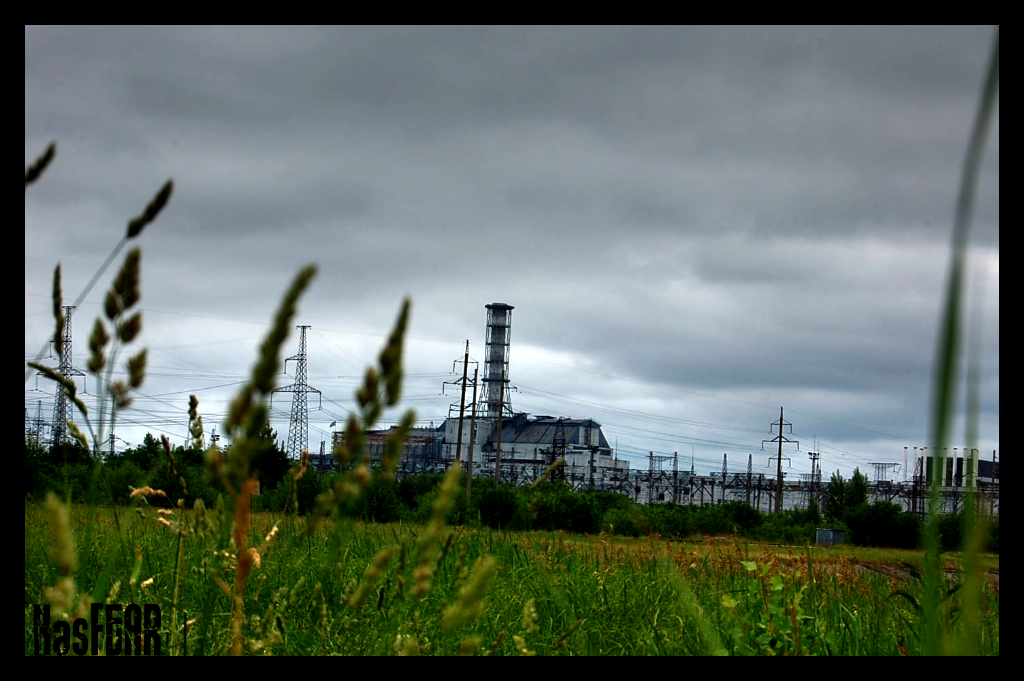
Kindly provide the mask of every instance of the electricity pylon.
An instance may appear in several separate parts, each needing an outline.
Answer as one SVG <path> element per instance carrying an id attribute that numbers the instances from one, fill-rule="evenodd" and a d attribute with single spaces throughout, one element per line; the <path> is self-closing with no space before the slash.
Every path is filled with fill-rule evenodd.
<path id="1" fill-rule="evenodd" d="M 308 408 L 307 393 L 316 392 L 322 398 L 322 392 L 307 385 L 306 329 L 311 327 L 307 325 L 297 326 L 300 330 L 300 348 L 299 353 L 285 360 L 285 365 L 290 361 L 296 361 L 295 381 L 291 385 L 275 388 L 271 393 L 271 403 L 273 393 L 280 392 L 293 392 L 292 407 L 289 425 L 288 446 L 288 457 L 299 460 L 303 451 L 308 451 Z"/>

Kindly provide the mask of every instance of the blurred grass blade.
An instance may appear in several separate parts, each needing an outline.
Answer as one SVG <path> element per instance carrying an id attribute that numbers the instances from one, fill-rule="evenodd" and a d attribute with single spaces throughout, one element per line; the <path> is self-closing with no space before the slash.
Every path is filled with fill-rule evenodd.
<path id="1" fill-rule="evenodd" d="M 85 287 L 72 306 L 79 307 L 94 286 L 123 248 L 129 239 L 133 238 L 139 234 L 145 226 L 155 218 L 167 203 L 173 189 L 173 180 L 168 180 L 146 207 L 142 214 L 129 222 L 127 233 L 119 242 Z M 35 362 L 39 362 L 45 353 L 49 339 L 42 346 L 34 359 Z M 24 380 L 27 384 L 31 376 L 31 368 L 27 368 Z"/>
<path id="2" fill-rule="evenodd" d="M 932 448 L 932 476 L 925 532 L 924 609 L 923 654 L 934 655 L 943 651 L 939 620 L 939 548 L 938 525 L 940 470 L 939 466 L 945 445 L 949 438 L 955 401 L 961 331 L 962 300 L 969 232 L 979 170 L 986 140 L 998 97 L 999 39 L 997 28 L 993 41 L 992 51 L 961 173 L 952 241 L 952 248 L 933 379 L 930 437 Z"/>
<path id="3" fill-rule="evenodd" d="M 55 156 L 56 152 L 56 146 L 55 142 L 51 142 L 41 156 L 26 170 L 25 179 L 26 188 L 38 178 L 51 162 Z"/>

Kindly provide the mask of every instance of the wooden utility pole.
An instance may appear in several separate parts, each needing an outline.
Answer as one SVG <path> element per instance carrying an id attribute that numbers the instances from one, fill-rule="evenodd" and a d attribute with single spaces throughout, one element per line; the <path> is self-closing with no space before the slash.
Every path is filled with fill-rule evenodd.
<path id="1" fill-rule="evenodd" d="M 501 387 L 499 395 L 499 409 L 497 419 L 496 457 L 495 460 L 495 484 L 497 488 L 500 484 L 501 447 L 501 439 L 503 423 L 503 400 L 505 389 L 505 370 L 502 371 Z"/>
<path id="2" fill-rule="evenodd" d="M 477 386 L 479 367 L 475 367 L 473 386 L 473 396 L 471 412 L 470 437 L 467 466 L 467 508 L 470 497 L 473 469 L 473 461 L 474 445 L 476 433 L 475 428 L 476 416 Z"/>

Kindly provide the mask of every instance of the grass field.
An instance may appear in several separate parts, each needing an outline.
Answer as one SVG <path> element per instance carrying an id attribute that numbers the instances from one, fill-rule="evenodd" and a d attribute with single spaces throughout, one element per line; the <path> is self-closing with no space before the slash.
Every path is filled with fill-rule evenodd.
<path id="1" fill-rule="evenodd" d="M 857 566 L 921 566 L 920 552 L 870 549 L 762 546 L 729 539 L 677 542 L 580 536 L 557 533 L 505 533 L 477 530 L 324 522 L 311 536 L 302 536 L 305 519 L 277 519 L 278 536 L 263 549 L 244 587 L 243 652 L 263 654 L 573 654 L 577 655 L 788 654 L 893 655 L 920 653 L 917 602 L 921 601 L 921 583 L 908 569 L 890 573 Z M 179 556 L 178 515 L 158 515 L 153 509 L 121 510 L 117 523 L 111 511 L 75 507 L 69 521 L 77 556 L 76 589 L 101 601 L 161 605 L 163 654 L 225 654 L 232 649 L 234 559 L 217 549 L 215 511 L 187 511 Z M 53 519 L 41 505 L 26 505 L 26 655 L 33 652 L 32 605 L 60 601 L 61 560 L 50 548 L 55 545 Z M 998 582 L 989 582 L 979 594 L 980 627 L 970 634 L 975 653 L 999 654 Z M 964 634 L 962 590 L 954 590 L 943 603 L 946 633 L 954 637 Z M 253 514 L 248 545 L 259 546 L 276 524 L 271 514 Z M 121 560 L 117 524 L 135 562 Z M 986 556 L 986 568 L 998 570 L 998 556 Z"/>

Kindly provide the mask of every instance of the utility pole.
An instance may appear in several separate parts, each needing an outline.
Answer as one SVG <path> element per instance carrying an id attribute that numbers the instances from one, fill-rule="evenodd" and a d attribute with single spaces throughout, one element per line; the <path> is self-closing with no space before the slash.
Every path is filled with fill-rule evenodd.
<path id="1" fill-rule="evenodd" d="M 552 459 L 549 465 L 552 465 L 561 458 L 563 459 L 566 455 L 566 445 L 567 441 L 565 434 L 563 423 L 563 418 L 559 417 L 555 429 L 555 433 L 552 440 Z M 554 481 L 565 479 L 565 470 L 567 466 L 563 462 L 563 465 L 553 472 L 551 478 Z"/>
<path id="2" fill-rule="evenodd" d="M 596 446 L 591 446 L 590 450 L 589 469 L 589 489 L 594 490 L 594 457 L 596 449 Z"/>
<path id="3" fill-rule="evenodd" d="M 751 504 L 751 492 L 752 470 L 752 454 L 748 454 L 748 467 L 747 474 L 746 497 L 746 502 L 748 506 Z"/>
<path id="4" fill-rule="evenodd" d="M 474 446 L 476 435 L 476 426 L 477 384 L 479 369 L 478 365 L 475 369 L 473 384 L 473 395 L 471 411 L 470 438 L 467 465 L 467 506 L 470 498 L 473 470 L 473 462 Z"/>
<path id="5" fill-rule="evenodd" d="M 294 393 L 289 424 L 288 447 L 288 454 L 291 459 L 300 459 L 303 451 L 308 451 L 308 393 L 314 392 L 320 395 L 322 409 L 322 392 L 307 385 L 306 329 L 311 325 L 299 325 L 300 333 L 300 348 L 299 353 L 291 357 L 286 358 L 285 365 L 290 361 L 296 361 L 295 381 L 291 385 L 275 388 L 271 393 L 271 405 L 274 392 L 290 392 Z"/>
<path id="6" fill-rule="evenodd" d="M 994 448 L 992 456 L 991 488 L 989 516 L 990 518 L 994 517 L 995 500 L 997 487 L 996 482 L 996 451 Z"/>
<path id="7" fill-rule="evenodd" d="M 727 470 L 727 453 L 723 453 L 722 484 L 722 495 L 721 502 L 725 504 L 726 498 L 726 492 Z"/>
<path id="8" fill-rule="evenodd" d="M 40 446 L 42 442 L 42 430 L 44 426 L 48 426 L 42 416 L 42 401 L 38 399 L 36 417 L 32 423 L 31 436 L 36 446 Z"/>
<path id="9" fill-rule="evenodd" d="M 674 452 L 673 455 L 674 460 L 673 467 L 673 503 L 678 505 L 679 501 L 678 472 L 678 452 Z"/>
<path id="10" fill-rule="evenodd" d="M 818 466 L 817 462 L 820 457 L 820 453 L 816 452 L 809 452 L 808 454 L 812 464 L 811 483 L 811 496 L 817 501 L 818 493 L 817 495 L 818 485 L 818 476 L 817 474 Z"/>
<path id="11" fill-rule="evenodd" d="M 469 358 L 468 350 L 469 346 L 469 341 L 467 338 L 464 360 L 464 367 L 461 390 L 458 432 L 457 439 L 457 446 L 455 458 L 456 461 L 461 461 L 461 457 L 463 433 L 466 388 Z"/>
<path id="12" fill-rule="evenodd" d="M 792 434 L 792 424 L 784 421 L 783 416 L 783 408 L 780 406 L 780 418 L 778 424 L 780 431 L 778 436 L 770 440 L 762 440 L 762 449 L 765 442 L 778 442 L 777 473 L 775 509 L 775 513 L 780 513 L 782 509 L 783 480 L 781 463 L 782 459 L 782 446 L 784 442 L 789 443 L 797 443 L 798 448 L 798 441 L 788 439 L 783 436 L 782 431 L 785 425 L 789 425 Z"/>
<path id="13" fill-rule="evenodd" d="M 54 446 L 63 444 L 69 440 L 67 422 L 73 420 L 73 405 L 63 385 L 58 384 L 56 388 L 55 402 L 51 428 L 51 442 Z M 86 375 L 72 365 L 72 338 L 71 319 L 75 306 L 64 306 L 64 321 L 61 338 L 54 338 L 58 346 L 59 364 L 58 373 L 65 378 L 69 378 L 73 376 L 84 376 Z M 100 443 L 94 443 L 97 448 Z"/>
<path id="14" fill-rule="evenodd" d="M 499 403 L 497 419 L 496 455 L 495 462 L 495 481 L 496 489 L 500 484 L 501 448 L 501 440 L 503 425 L 503 417 L 504 397 L 505 391 L 503 387 L 499 394 Z M 501 386 L 505 386 L 505 371 L 503 370 L 501 376 Z"/>

